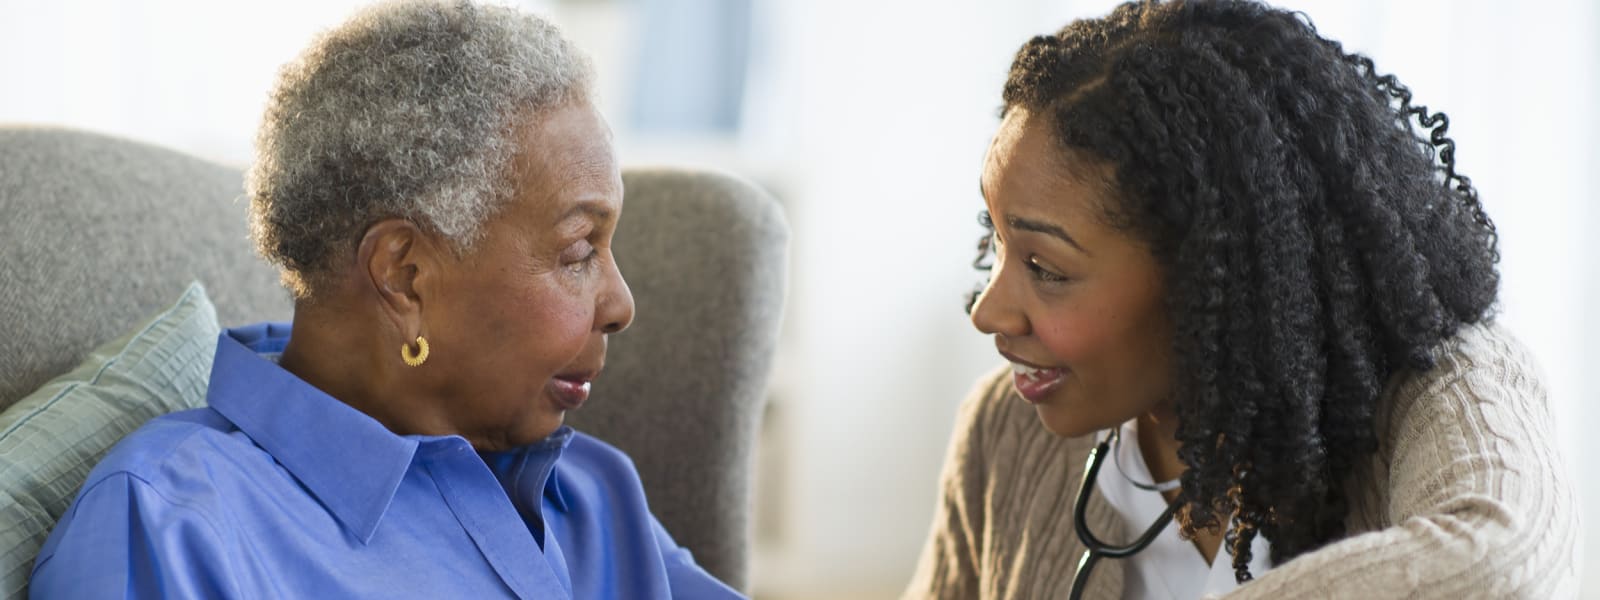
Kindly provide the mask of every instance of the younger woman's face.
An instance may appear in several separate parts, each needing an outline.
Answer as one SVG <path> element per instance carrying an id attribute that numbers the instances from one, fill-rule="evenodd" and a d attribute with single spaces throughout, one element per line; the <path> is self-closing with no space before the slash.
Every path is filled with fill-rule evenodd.
<path id="1" fill-rule="evenodd" d="M 978 330 L 993 335 L 999 353 L 1013 364 L 1014 383 L 1021 398 L 1034 406 L 1044 426 L 1057 435 L 1076 436 L 1115 426 L 1146 413 L 1165 414 L 1171 407 L 1171 325 L 1162 304 L 1163 290 L 1158 266 L 1145 244 L 1104 222 L 1105 208 L 1113 201 L 1099 184 L 1110 172 L 1104 164 L 1074 162 L 1055 142 L 1049 115 L 1013 108 L 1004 119 L 986 157 L 981 185 L 994 230 L 995 261 L 989 281 L 970 314 Z"/>

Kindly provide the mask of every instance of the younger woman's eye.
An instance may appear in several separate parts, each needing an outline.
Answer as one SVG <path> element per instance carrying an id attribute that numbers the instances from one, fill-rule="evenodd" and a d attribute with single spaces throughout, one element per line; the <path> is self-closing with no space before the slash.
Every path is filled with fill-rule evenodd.
<path id="1" fill-rule="evenodd" d="M 1042 282 L 1055 283 L 1064 282 L 1070 280 L 1066 276 L 1056 273 L 1041 265 L 1035 257 L 1030 257 L 1025 264 L 1035 279 Z"/>

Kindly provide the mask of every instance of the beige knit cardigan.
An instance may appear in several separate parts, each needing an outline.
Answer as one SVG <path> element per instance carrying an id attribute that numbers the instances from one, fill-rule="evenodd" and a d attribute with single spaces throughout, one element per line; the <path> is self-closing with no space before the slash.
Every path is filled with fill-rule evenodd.
<path id="1" fill-rule="evenodd" d="M 1499 326 L 1467 326 L 1440 348 L 1434 370 L 1400 376 L 1387 389 L 1376 422 L 1381 447 L 1349 480 L 1348 537 L 1275 567 L 1226 597 L 1231 599 L 1330 598 L 1566 598 L 1576 596 L 1579 524 L 1575 497 L 1556 447 L 1553 421 L 1536 365 L 1525 348 Z M 904 598 L 997 599 L 1065 598 L 1082 547 L 1072 529 L 1072 506 L 1093 436 L 1061 439 L 1040 425 L 1033 409 L 1016 397 L 1008 368 L 984 377 L 961 407 L 943 471 L 933 527 Z M 1121 596 L 1122 570 L 1119 561 L 1107 559 L 1098 564 L 1083 598 L 1110 599 Z M 1086 513 L 1092 528 L 1109 541 L 1131 537 L 1097 490 Z"/>

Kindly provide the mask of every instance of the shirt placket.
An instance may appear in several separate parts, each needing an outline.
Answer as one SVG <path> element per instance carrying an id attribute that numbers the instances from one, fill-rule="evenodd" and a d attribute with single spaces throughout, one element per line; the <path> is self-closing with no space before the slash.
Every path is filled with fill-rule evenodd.
<path id="1" fill-rule="evenodd" d="M 494 475 L 464 440 L 455 439 L 427 443 L 423 460 L 453 514 L 487 561 L 502 580 L 518 597 L 526 599 L 570 598 L 570 594 L 522 523 L 522 519 Z M 515 527 L 502 526 L 508 523 L 519 524 Z"/>

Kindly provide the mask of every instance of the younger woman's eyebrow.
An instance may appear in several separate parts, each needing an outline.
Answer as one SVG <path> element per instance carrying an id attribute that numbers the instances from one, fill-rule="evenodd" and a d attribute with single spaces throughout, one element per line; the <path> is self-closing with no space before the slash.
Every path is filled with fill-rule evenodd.
<path id="1" fill-rule="evenodd" d="M 1054 224 L 1017 217 L 1007 217 L 1006 221 L 1013 229 L 1041 233 L 1053 236 L 1065 242 L 1086 255 L 1092 255 L 1080 244 L 1062 228 Z"/>
<path id="2" fill-rule="evenodd" d="M 1027 219 L 1015 217 L 1007 217 L 1005 222 L 1015 229 L 1046 234 L 1060 239 L 1086 255 L 1091 256 L 1093 255 L 1089 252 L 1062 228 L 1053 224 Z M 980 195 L 987 204 L 988 200 L 981 175 L 978 182 Z"/>

